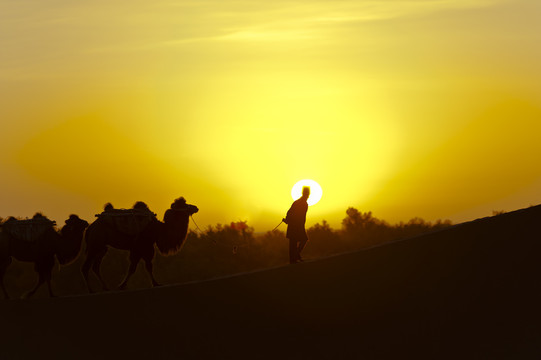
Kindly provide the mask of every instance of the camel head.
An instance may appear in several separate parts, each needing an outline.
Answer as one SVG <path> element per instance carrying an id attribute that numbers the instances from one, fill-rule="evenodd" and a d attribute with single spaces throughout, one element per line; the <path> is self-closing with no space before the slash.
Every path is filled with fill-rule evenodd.
<path id="1" fill-rule="evenodd" d="M 164 222 L 170 227 L 178 227 L 185 228 L 181 232 L 187 231 L 187 229 L 189 218 L 192 214 L 197 213 L 199 209 L 195 205 L 187 204 L 184 197 L 180 197 L 173 202 L 170 207 L 165 213 L 164 218 Z"/>
<path id="2" fill-rule="evenodd" d="M 89 226 L 88 222 L 84 220 L 79 218 L 76 214 L 71 214 L 67 220 L 66 219 L 64 228 L 68 228 L 72 230 L 73 231 L 82 232 Z"/>
<path id="3" fill-rule="evenodd" d="M 84 231 L 89 226 L 88 222 L 72 214 L 65 222 L 65 224 L 60 231 L 61 238 L 57 245 L 56 254 L 60 264 L 65 265 L 74 260 L 80 252 Z"/>
<path id="4" fill-rule="evenodd" d="M 177 212 L 183 212 L 190 216 L 195 213 L 197 213 L 199 209 L 195 205 L 187 204 L 185 198 L 181 197 L 177 199 L 171 204 L 171 210 L 173 210 Z"/>
<path id="5" fill-rule="evenodd" d="M 164 219 L 165 226 L 163 236 L 158 237 L 156 243 L 161 253 L 165 255 L 176 253 L 182 246 L 187 234 L 189 222 L 189 218 L 192 214 L 197 213 L 199 209 L 195 205 L 187 204 L 183 196 L 173 202 L 170 208 L 165 212 Z"/>

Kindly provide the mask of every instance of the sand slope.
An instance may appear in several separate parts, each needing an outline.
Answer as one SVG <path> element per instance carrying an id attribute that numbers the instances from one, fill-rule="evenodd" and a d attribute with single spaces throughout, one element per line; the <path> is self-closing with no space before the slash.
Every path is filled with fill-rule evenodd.
<path id="1" fill-rule="evenodd" d="M 155 359 L 259 359 L 263 358 L 296 359 L 382 359 L 424 358 L 439 359 L 541 359 L 541 205 L 456 226 L 446 230 L 363 251 L 300 264 L 210 281 L 144 290 L 52 299 L 0 301 L 0 359 L 29 359 L 33 358 L 82 359 L 142 358 Z"/>

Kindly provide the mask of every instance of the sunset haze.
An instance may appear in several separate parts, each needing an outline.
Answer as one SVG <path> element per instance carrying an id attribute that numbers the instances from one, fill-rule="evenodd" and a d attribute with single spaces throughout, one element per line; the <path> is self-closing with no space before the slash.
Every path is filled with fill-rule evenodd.
<path id="1" fill-rule="evenodd" d="M 37 210 L 61 223 L 72 212 L 91 222 L 107 201 L 118 207 L 130 207 L 139 199 L 160 215 L 180 195 L 201 210 L 194 216 L 200 227 L 245 220 L 258 231 L 268 231 L 278 224 L 291 204 L 291 187 L 301 179 L 315 179 L 323 188 L 322 200 L 308 210 L 308 225 L 326 220 L 337 229 L 349 206 L 394 223 L 418 216 L 430 221 L 441 218 L 459 222 L 489 215 L 494 210 L 510 210 L 541 203 L 541 67 L 541 3 L 535 0 L 275 1 L 18 1 L 0 0 L 0 154 L 0 217 L 14 216 L 31 217 Z"/>

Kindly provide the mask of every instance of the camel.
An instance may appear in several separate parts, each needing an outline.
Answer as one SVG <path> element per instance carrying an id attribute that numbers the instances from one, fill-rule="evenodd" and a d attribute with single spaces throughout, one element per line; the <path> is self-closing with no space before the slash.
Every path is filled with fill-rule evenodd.
<path id="1" fill-rule="evenodd" d="M 118 287 L 122 290 L 126 287 L 129 279 L 135 271 L 140 260 L 144 260 L 146 269 L 154 286 L 161 285 L 154 279 L 152 262 L 155 254 L 155 244 L 162 255 L 176 254 L 181 248 L 186 238 L 189 224 L 189 217 L 193 214 L 198 212 L 198 208 L 193 205 L 187 204 L 185 199 L 182 197 L 175 200 L 165 212 L 163 222 L 158 220 L 143 202 L 137 202 L 132 210 L 115 210 L 111 204 L 106 204 L 104 211 L 88 228 L 85 235 L 86 247 L 86 259 L 82 266 L 82 273 L 90 293 L 94 292 L 89 283 L 89 270 L 92 269 L 100 282 L 103 290 L 109 290 L 100 272 L 101 262 L 109 247 L 129 251 L 130 265 L 126 276 Z M 119 226 L 119 222 L 138 216 L 146 220 L 142 229 L 139 221 L 139 230 L 130 232 L 126 227 Z"/>
<path id="2" fill-rule="evenodd" d="M 10 299 L 3 282 L 6 270 L 11 263 L 13 258 L 22 261 L 35 263 L 35 271 L 39 273 L 39 279 L 35 287 L 23 295 L 23 298 L 31 297 L 45 281 L 47 284 L 50 298 L 55 296 L 51 287 L 51 276 L 56 257 L 61 265 L 66 265 L 74 261 L 79 254 L 84 232 L 89 223 L 75 215 L 70 215 L 59 232 L 54 228 L 55 222 L 50 220 L 38 213 L 30 220 L 17 220 L 11 217 L 4 222 L 0 231 L 0 286 L 6 299 Z"/>

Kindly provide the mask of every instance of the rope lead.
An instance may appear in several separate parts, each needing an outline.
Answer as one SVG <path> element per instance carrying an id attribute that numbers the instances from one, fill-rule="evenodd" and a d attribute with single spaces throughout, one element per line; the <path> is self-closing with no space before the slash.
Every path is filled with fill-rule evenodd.
<path id="1" fill-rule="evenodd" d="M 278 228 L 283 222 L 283 218 L 282 221 L 270 232 L 272 232 Z"/>
<path id="2" fill-rule="evenodd" d="M 193 217 L 193 215 L 190 215 L 191 218 L 198 231 L 202 234 L 203 234 L 203 232 L 199 227 L 195 221 Z"/>

